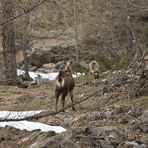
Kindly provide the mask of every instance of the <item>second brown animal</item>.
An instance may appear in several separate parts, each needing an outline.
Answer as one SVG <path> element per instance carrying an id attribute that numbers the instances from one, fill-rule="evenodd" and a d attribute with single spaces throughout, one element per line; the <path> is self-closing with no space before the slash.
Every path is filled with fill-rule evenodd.
<path id="1" fill-rule="evenodd" d="M 99 78 L 100 66 L 98 62 L 96 61 L 91 61 L 89 65 L 89 70 L 92 75 L 93 75 L 94 79 L 98 79 Z"/>

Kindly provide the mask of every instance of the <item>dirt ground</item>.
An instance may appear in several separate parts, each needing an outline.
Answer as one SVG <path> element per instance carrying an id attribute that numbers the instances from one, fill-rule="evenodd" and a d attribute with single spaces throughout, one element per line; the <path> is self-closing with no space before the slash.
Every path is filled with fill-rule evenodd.
<path id="1" fill-rule="evenodd" d="M 39 86 L 33 86 L 29 88 L 20 88 L 12 86 L 0 86 L 0 110 L 18 111 L 41 110 L 49 110 L 53 111 L 55 106 L 54 89 L 54 82 L 53 82 Z M 107 108 L 115 108 L 115 106 L 123 106 L 128 108 L 129 105 L 138 106 L 148 105 L 148 96 L 145 96 L 137 98 L 131 98 L 133 99 L 125 98 L 120 99 L 116 98 L 110 99 L 103 98 L 101 94 L 97 94 L 85 101 L 76 105 L 76 111 L 74 111 L 70 108 L 65 111 L 65 112 L 55 116 L 45 117 L 37 120 L 40 122 L 48 124 L 59 125 L 64 126 L 63 123 L 64 118 L 67 116 L 74 119 L 78 117 L 78 119 L 86 113 L 93 112 L 98 112 L 103 110 Z M 4 128 L 0 128 L 0 147 L 6 148 L 13 147 L 18 147 L 21 140 L 31 135 L 33 132 L 22 131 L 8 127 Z M 95 86 L 95 81 L 90 78 L 91 77 L 86 76 L 82 76 L 78 78 L 75 78 L 76 86 L 74 90 L 74 97 L 75 101 L 81 100 L 84 97 L 91 93 L 97 91 L 95 90 L 101 89 L 99 85 Z M 122 125 L 117 122 L 110 119 L 106 122 L 100 121 L 96 122 L 86 120 L 81 120 L 81 122 L 77 122 L 72 125 L 72 128 L 75 129 L 83 128 L 90 125 L 94 125 L 98 127 L 103 126 L 116 126 L 120 132 L 124 127 L 124 128 L 129 126 L 131 122 L 127 123 L 126 125 Z M 147 133 L 143 133 L 138 130 L 132 131 L 131 139 L 138 137 L 142 140 L 146 141 Z M 67 97 L 66 101 L 66 105 L 70 103 L 70 99 Z M 28 145 L 24 145 L 21 147 L 28 147 Z M 123 114 L 118 117 L 125 116 Z M 61 106 L 59 102 L 59 109 Z M 86 83 L 91 81 L 91 83 Z"/>

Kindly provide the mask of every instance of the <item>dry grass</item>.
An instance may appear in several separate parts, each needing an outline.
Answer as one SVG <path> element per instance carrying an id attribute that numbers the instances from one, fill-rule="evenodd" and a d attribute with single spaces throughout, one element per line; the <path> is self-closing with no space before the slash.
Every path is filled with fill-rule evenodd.
<path id="1" fill-rule="evenodd" d="M 54 90 L 54 82 L 52 82 L 49 84 L 38 86 L 33 87 L 25 89 L 19 88 L 12 86 L 0 86 L 0 90 L 1 94 L 0 99 L 0 110 L 37 110 L 42 109 L 46 110 L 49 109 L 53 110 L 55 105 Z M 130 99 L 128 98 L 116 99 L 116 98 L 112 100 L 104 99 L 103 97 L 99 97 L 99 95 L 90 98 L 86 101 L 80 104 L 76 105 L 77 112 L 80 112 L 86 110 L 90 111 L 91 110 L 99 110 L 102 108 L 115 105 L 122 105 L 137 104 L 141 104 L 148 103 L 148 101 L 147 96 L 143 97 Z M 95 86 L 95 83 L 90 76 L 86 75 L 87 76 L 82 76 L 78 78 L 75 78 L 76 86 L 74 90 L 74 97 L 75 101 L 77 101 L 83 98 L 87 95 L 99 89 L 101 89 L 100 86 Z M 66 104 L 72 103 L 71 102 L 68 95 L 66 100 Z M 84 85 L 88 81 L 92 83 Z M 60 104 L 59 102 L 59 106 L 60 108 Z"/>

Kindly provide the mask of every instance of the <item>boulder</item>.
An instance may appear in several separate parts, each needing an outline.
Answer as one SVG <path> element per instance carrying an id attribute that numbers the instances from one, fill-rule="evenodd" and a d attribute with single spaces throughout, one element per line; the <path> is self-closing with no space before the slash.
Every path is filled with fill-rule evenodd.
<path id="1" fill-rule="evenodd" d="M 38 50 L 40 51 L 36 51 L 30 56 L 29 60 L 31 65 L 39 67 L 42 67 L 43 64 L 53 62 L 55 61 L 55 56 L 51 54 L 50 50 L 44 50 L 42 51 Z"/>
<path id="2" fill-rule="evenodd" d="M 74 51 L 74 47 L 72 46 L 54 46 L 54 47 L 39 49 L 40 48 L 34 49 L 34 52 L 30 55 L 29 60 L 31 65 L 39 67 L 39 68 L 43 66 L 44 64 L 49 63 L 55 63 L 59 61 L 65 60 L 67 57 L 67 59 L 72 58 L 73 55 L 71 53 L 73 49 L 73 53 Z"/>

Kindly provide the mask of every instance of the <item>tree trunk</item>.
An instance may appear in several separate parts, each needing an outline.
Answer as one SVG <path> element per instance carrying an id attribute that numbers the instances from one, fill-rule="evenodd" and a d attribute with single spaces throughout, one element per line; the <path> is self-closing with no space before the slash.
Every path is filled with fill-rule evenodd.
<path id="1" fill-rule="evenodd" d="M 129 62 L 132 60 L 135 54 L 135 52 L 133 46 L 133 39 L 132 35 L 131 30 L 128 25 L 126 25 L 126 29 L 127 43 L 127 57 Z"/>
<path id="2" fill-rule="evenodd" d="M 16 51 L 15 47 L 14 32 L 14 27 L 13 20 L 12 20 L 2 26 L 2 37 L 3 55 L 4 60 L 5 74 L 6 80 L 13 80 L 14 83 L 17 78 L 17 74 L 16 61 Z M 3 10 L 2 12 L 4 21 L 8 20 L 9 19 L 14 16 L 13 9 L 14 7 L 13 0 L 2 0 Z"/>
<path id="3" fill-rule="evenodd" d="M 23 40 L 23 51 L 24 63 L 25 77 L 28 81 L 30 78 L 29 74 L 29 70 L 28 61 L 27 50 L 29 50 L 30 46 L 29 45 L 29 41 L 26 36 L 26 35 L 23 34 L 23 38 L 22 36 Z"/>
<path id="4" fill-rule="evenodd" d="M 75 52 L 76 58 L 76 62 L 79 63 L 79 55 L 78 42 L 78 30 L 77 17 L 77 13 L 76 0 L 73 0 L 74 10 L 74 26 L 75 32 L 74 30 L 75 34 Z"/>

